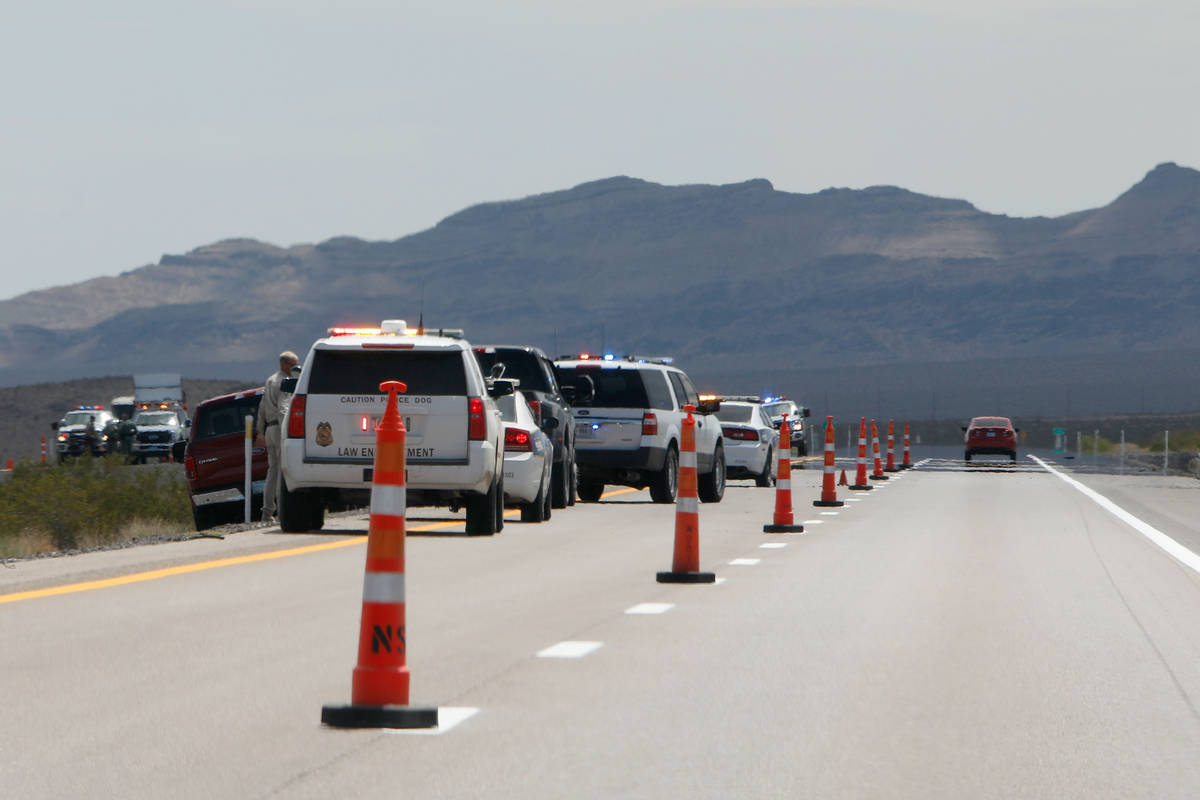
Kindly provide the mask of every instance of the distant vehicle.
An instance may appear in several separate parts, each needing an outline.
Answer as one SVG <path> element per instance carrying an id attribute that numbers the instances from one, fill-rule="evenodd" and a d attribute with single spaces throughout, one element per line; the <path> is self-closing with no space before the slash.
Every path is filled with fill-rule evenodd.
<path id="1" fill-rule="evenodd" d="M 504 426 L 504 489 L 506 505 L 517 506 L 521 509 L 521 520 L 525 522 L 543 522 L 551 517 L 551 485 L 553 450 L 549 437 L 541 430 L 525 397 L 519 390 L 496 399 Z"/>
<path id="2" fill-rule="evenodd" d="M 111 444 L 115 440 L 117 422 L 111 413 L 101 405 L 82 405 L 70 410 L 58 421 L 51 424 L 51 428 L 57 431 L 55 444 L 57 457 L 60 462 L 69 457 L 75 457 L 86 454 L 97 456 L 108 454 Z M 92 424 L 89 432 L 89 420 Z"/>
<path id="3" fill-rule="evenodd" d="M 778 460 L 775 456 L 779 434 L 760 402 L 732 401 L 722 397 L 721 405 L 716 414 L 721 423 L 725 447 L 727 476 L 731 478 L 752 478 L 759 487 L 770 487 L 776 478 Z"/>
<path id="4" fill-rule="evenodd" d="M 181 407 L 185 407 L 185 399 L 181 384 L 181 375 L 177 373 L 145 373 L 133 375 L 135 389 L 133 399 L 135 404 L 139 407 L 143 404 L 169 403 Z"/>
<path id="5" fill-rule="evenodd" d="M 519 380 L 518 389 L 525 397 L 541 429 L 550 439 L 553 445 L 553 469 L 551 499 L 553 508 L 563 508 L 574 503 L 576 499 L 575 460 L 575 416 L 559 385 L 552 361 L 538 347 L 486 345 L 472 347 L 485 376 L 502 363 L 505 369 L 498 377 Z"/>
<path id="6" fill-rule="evenodd" d="M 399 399 L 407 431 L 406 496 L 408 506 L 446 506 L 465 509 L 467 533 L 490 536 L 503 528 L 504 488 L 503 474 L 504 430 L 493 394 L 512 391 L 512 382 L 487 382 L 461 330 L 408 329 L 403 320 L 384 320 L 378 328 L 332 328 L 309 349 L 300 378 L 285 380 L 285 391 L 295 388 L 287 409 L 283 438 L 279 520 L 284 532 L 299 532 L 322 528 L 325 509 L 336 503 L 339 507 L 369 504 L 375 454 L 375 427 L 385 410 L 387 397 L 379 388 L 383 381 L 399 380 L 408 386 Z"/>
<path id="7" fill-rule="evenodd" d="M 963 427 L 965 449 L 964 460 L 970 463 L 974 455 L 997 455 L 1008 456 L 1011 462 L 1016 463 L 1017 434 L 1020 430 L 1014 428 L 1009 418 L 992 416 L 973 417 L 969 425 Z"/>
<path id="8" fill-rule="evenodd" d="M 197 530 L 203 530 L 219 524 L 244 520 L 245 454 L 245 416 L 256 418 L 263 391 L 261 387 L 207 399 L 198 405 L 185 449 L 176 444 L 176 458 L 183 457 L 192 505 L 192 511 Z M 264 485 L 268 466 L 265 442 L 260 436 L 252 441 L 251 470 L 252 520 L 257 520 L 261 510 Z"/>
<path id="9" fill-rule="evenodd" d="M 687 415 L 683 406 L 694 405 L 699 500 L 718 503 L 724 495 L 726 473 L 724 448 L 719 421 L 711 416 L 720 406 L 718 399 L 702 400 L 687 375 L 667 358 L 622 357 L 581 355 L 557 360 L 555 366 L 564 390 L 571 396 L 576 420 L 575 438 L 579 497 L 585 502 L 598 502 L 607 483 L 650 489 L 651 500 L 658 503 L 674 502 L 677 494 L 682 424 Z"/>
<path id="10" fill-rule="evenodd" d="M 148 458 L 156 458 L 163 462 L 171 457 L 175 443 L 184 440 L 187 434 L 187 426 L 181 422 L 181 411 L 170 407 L 167 403 L 161 403 L 156 407 L 151 407 L 148 403 L 139 408 L 132 420 L 135 429 L 131 455 L 139 463 L 146 463 Z"/>
<path id="11" fill-rule="evenodd" d="M 784 414 L 788 414 L 789 432 L 789 441 L 792 448 L 798 451 L 799 456 L 806 456 L 808 452 L 807 434 L 804 419 L 811 416 L 811 410 L 785 397 L 765 397 L 763 401 L 764 408 L 771 419 L 774 426 L 777 430 L 781 427 L 782 419 Z"/>

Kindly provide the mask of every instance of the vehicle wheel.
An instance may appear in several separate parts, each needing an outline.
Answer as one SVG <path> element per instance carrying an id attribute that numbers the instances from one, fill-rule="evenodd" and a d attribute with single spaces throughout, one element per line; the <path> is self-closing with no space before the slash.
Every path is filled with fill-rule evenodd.
<path id="1" fill-rule="evenodd" d="M 772 482 L 773 450 L 769 448 L 767 454 L 762 473 L 755 477 L 756 486 L 761 487 L 770 487 Z"/>
<path id="2" fill-rule="evenodd" d="M 724 494 L 726 482 L 726 467 L 723 449 L 719 444 L 713 457 L 713 469 L 709 472 L 699 476 L 698 487 L 698 494 L 701 501 L 708 503 L 720 502 Z"/>
<path id="3" fill-rule="evenodd" d="M 971 461 L 972 455 L 971 451 L 966 451 L 964 455 L 964 460 L 969 463 Z"/>
<path id="4" fill-rule="evenodd" d="M 221 516 L 213 506 L 197 506 L 193 505 L 192 510 L 195 526 L 197 531 L 203 531 L 222 523 Z"/>
<path id="5" fill-rule="evenodd" d="M 316 531 L 323 529 L 325 514 L 325 507 L 321 496 L 318 492 L 313 492 L 311 498 L 310 511 L 310 525 L 309 530 Z"/>
<path id="6" fill-rule="evenodd" d="M 675 501 L 677 492 L 679 457 L 673 443 L 668 446 L 664 467 L 651 481 L 649 488 L 652 501 L 658 503 L 671 503 Z"/>
<path id="7" fill-rule="evenodd" d="M 319 500 L 311 491 L 305 490 L 290 491 L 287 487 L 285 481 L 281 480 L 277 496 L 280 527 L 283 532 L 293 533 L 306 532 L 312 529 L 313 522 L 319 512 L 323 523 L 323 509 L 315 512 L 313 506 Z"/>
<path id="8" fill-rule="evenodd" d="M 498 479 L 497 484 L 495 515 L 495 532 L 498 533 L 502 531 L 505 523 L 504 518 L 505 509 L 504 502 L 503 475 L 501 474 Z"/>
<path id="9" fill-rule="evenodd" d="M 1017 457 L 1015 453 L 1015 452 L 1010 455 L 1010 462 L 1014 464 L 1017 462 Z"/>
<path id="10" fill-rule="evenodd" d="M 502 503 L 502 489 L 499 485 L 501 480 L 498 475 L 485 494 L 469 496 L 465 504 L 466 514 L 466 532 L 471 535 L 492 535 L 497 532 L 496 527 L 497 513 L 496 509 L 498 501 Z"/>
<path id="11" fill-rule="evenodd" d="M 576 463 L 574 450 L 572 449 L 568 474 L 569 478 L 568 487 L 568 506 L 573 506 L 577 502 L 578 496 L 578 468 Z"/>
<path id="12" fill-rule="evenodd" d="M 543 522 L 546 518 L 545 510 L 547 506 L 545 489 L 543 487 L 540 491 L 533 502 L 520 504 L 521 522 Z"/>
<path id="13" fill-rule="evenodd" d="M 808 456 L 808 450 L 807 443 L 805 439 L 801 439 L 797 445 L 796 445 L 798 456 L 803 457 Z"/>
<path id="14" fill-rule="evenodd" d="M 551 517 L 553 508 L 549 492 L 545 490 L 544 495 L 545 495 L 543 513 L 543 521 L 548 521 Z"/>
<path id="15" fill-rule="evenodd" d="M 581 502 L 590 503 L 598 502 L 604 490 L 604 484 L 596 482 L 581 480 L 578 485 L 578 497 Z"/>
<path id="16" fill-rule="evenodd" d="M 552 465 L 550 498 L 553 508 L 565 508 L 569 502 L 568 474 L 570 466 L 567 453 L 564 452 L 563 460 Z"/>

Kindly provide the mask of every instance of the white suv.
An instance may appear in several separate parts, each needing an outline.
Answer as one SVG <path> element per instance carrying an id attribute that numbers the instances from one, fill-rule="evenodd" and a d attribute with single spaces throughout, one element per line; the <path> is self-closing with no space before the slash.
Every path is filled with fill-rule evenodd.
<path id="1" fill-rule="evenodd" d="M 287 407 L 282 438 L 282 477 L 279 516 L 283 531 L 296 532 L 321 528 L 326 507 L 367 504 L 372 481 L 376 426 L 386 407 L 386 395 L 378 388 L 385 380 L 400 380 L 408 387 L 398 398 L 407 433 L 407 505 L 465 507 L 468 534 L 493 534 L 503 527 L 503 423 L 471 348 L 456 332 L 437 331 L 432 336 L 406 328 L 404 320 L 385 320 L 378 329 L 330 329 L 329 335 L 312 344 Z M 499 393 L 512 392 L 511 382 L 496 382 Z"/>
<path id="2" fill-rule="evenodd" d="M 683 405 L 696 405 L 696 447 L 699 498 L 706 502 L 719 502 L 724 495 L 726 471 L 721 422 L 713 415 L 720 405 L 716 397 L 702 400 L 685 373 L 665 360 L 582 356 L 555 361 L 559 383 L 573 395 L 579 497 L 586 502 L 597 502 L 607 483 L 650 489 L 651 499 L 659 503 L 673 503 L 676 497 L 682 422 L 686 417 Z"/>

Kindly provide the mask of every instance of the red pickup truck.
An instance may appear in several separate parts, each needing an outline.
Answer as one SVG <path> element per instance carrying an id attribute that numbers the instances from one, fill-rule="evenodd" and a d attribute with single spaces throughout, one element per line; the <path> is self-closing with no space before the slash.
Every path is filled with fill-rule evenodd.
<path id="1" fill-rule="evenodd" d="M 261 387 L 204 400 L 196 407 L 184 457 L 185 469 L 191 497 L 193 514 L 197 530 L 203 530 L 219 524 L 242 521 L 244 517 L 245 416 L 256 417 L 263 391 Z M 257 436 L 252 443 L 252 520 L 256 520 L 261 512 L 263 489 L 268 468 L 265 441 Z"/>

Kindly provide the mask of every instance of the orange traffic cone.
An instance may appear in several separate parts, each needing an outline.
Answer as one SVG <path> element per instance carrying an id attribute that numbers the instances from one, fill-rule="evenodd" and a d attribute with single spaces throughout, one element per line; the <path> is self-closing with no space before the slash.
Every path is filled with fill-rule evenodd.
<path id="1" fill-rule="evenodd" d="M 848 487 L 852 490 L 863 491 L 868 491 L 873 489 L 868 482 L 866 463 L 867 441 L 867 434 L 866 417 L 861 417 L 858 445 L 858 450 L 856 480 L 855 484 Z"/>
<path id="2" fill-rule="evenodd" d="M 41 438 L 41 463 L 46 465 L 47 461 L 47 454 L 46 437 L 43 435 Z"/>
<path id="3" fill-rule="evenodd" d="M 848 483 L 845 469 L 842 469 L 840 477 L 838 484 L 840 486 L 848 486 Z"/>
<path id="4" fill-rule="evenodd" d="M 5 469 L 11 471 L 14 467 L 14 462 L 12 458 L 8 458 L 5 465 Z"/>
<path id="5" fill-rule="evenodd" d="M 376 442 L 357 667 L 353 670 L 351 706 L 322 706 L 322 722 L 335 727 L 370 728 L 432 728 L 438 725 L 438 709 L 408 706 L 410 674 L 406 664 L 404 549 L 406 529 L 405 449 L 406 433 L 398 408 L 397 393 L 406 391 L 406 385 L 398 381 L 385 381 L 379 389 L 388 393 L 386 410 L 376 430 Z"/>
<path id="6" fill-rule="evenodd" d="M 844 505 L 843 501 L 838 500 L 835 482 L 835 444 L 833 418 L 830 414 L 827 418 L 824 457 L 824 469 L 822 493 L 820 499 L 812 501 L 814 506 L 825 507 L 839 507 Z"/>
<path id="7" fill-rule="evenodd" d="M 910 453 L 910 437 L 909 422 L 906 420 L 904 425 L 902 462 L 900 468 L 905 470 L 913 468 Z"/>
<path id="8" fill-rule="evenodd" d="M 876 421 L 872 418 L 871 423 L 872 453 L 873 452 L 874 469 L 870 477 L 871 480 L 889 480 L 888 476 L 883 472 L 879 446 L 879 436 Z"/>
<path id="9" fill-rule="evenodd" d="M 887 460 L 884 472 L 894 472 L 898 471 L 894 458 L 894 421 L 889 419 L 888 427 L 887 450 Z"/>
<path id="10" fill-rule="evenodd" d="M 779 458 L 776 485 L 776 505 L 772 524 L 763 526 L 764 533 L 800 533 L 804 531 L 803 525 L 794 524 L 791 497 L 790 477 L 791 459 L 790 429 L 786 413 L 780 426 Z"/>
<path id="11" fill-rule="evenodd" d="M 698 532 L 698 512 L 699 508 L 695 435 L 694 405 L 688 404 L 683 407 L 688 414 L 682 425 L 679 461 L 673 562 L 671 571 L 661 571 L 657 573 L 657 581 L 664 583 L 715 583 L 715 573 L 699 571 Z"/>

